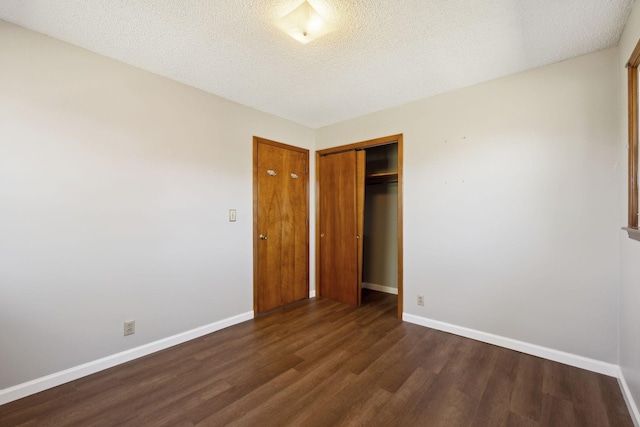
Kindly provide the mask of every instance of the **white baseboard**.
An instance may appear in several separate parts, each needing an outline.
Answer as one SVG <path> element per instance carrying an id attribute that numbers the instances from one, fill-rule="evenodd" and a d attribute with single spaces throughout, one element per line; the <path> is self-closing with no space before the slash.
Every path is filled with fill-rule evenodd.
<path id="1" fill-rule="evenodd" d="M 619 384 L 626 404 L 631 416 L 634 423 L 635 427 L 640 427 L 640 413 L 627 384 L 622 370 L 623 369 L 619 368 L 618 379 Z"/>
<path id="2" fill-rule="evenodd" d="M 362 283 L 362 288 L 364 288 L 372 290 L 386 293 L 391 294 L 398 295 L 398 290 L 399 289 L 386 286 L 371 283 L 365 282 Z"/>
<path id="3" fill-rule="evenodd" d="M 52 374 L 4 389 L 0 391 L 0 405 L 43 391 L 86 376 L 147 355 L 185 342 L 225 328 L 254 318 L 254 313 L 252 311 L 234 316 L 200 327 L 162 339 L 137 347 Z"/>
<path id="4" fill-rule="evenodd" d="M 480 341 L 532 355 L 554 361 L 576 367 L 613 377 L 618 377 L 620 370 L 618 366 L 613 364 L 569 353 L 492 334 L 459 326 L 414 315 L 403 313 L 403 320 L 412 323 Z"/>

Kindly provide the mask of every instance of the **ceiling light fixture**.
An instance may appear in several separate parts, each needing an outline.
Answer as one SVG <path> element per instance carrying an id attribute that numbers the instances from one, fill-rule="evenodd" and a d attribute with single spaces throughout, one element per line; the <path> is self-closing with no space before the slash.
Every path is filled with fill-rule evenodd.
<path id="1" fill-rule="evenodd" d="M 315 10 L 306 0 L 295 9 L 278 20 L 278 27 L 295 39 L 301 43 L 306 44 L 330 32 L 335 30 L 335 27 L 330 23 Z"/>

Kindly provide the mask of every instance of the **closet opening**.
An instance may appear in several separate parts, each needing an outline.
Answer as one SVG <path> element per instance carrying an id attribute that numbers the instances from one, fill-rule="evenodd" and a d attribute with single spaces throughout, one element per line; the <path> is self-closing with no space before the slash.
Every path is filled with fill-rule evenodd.
<path id="1" fill-rule="evenodd" d="M 364 207 L 363 259 L 362 270 L 362 288 L 397 295 L 398 291 L 398 169 L 398 143 L 393 143 L 366 149 Z"/>

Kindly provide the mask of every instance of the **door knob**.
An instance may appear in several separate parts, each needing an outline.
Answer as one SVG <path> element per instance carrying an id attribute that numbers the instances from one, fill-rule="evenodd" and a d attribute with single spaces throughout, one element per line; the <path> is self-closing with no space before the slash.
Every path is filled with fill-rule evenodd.
<path id="1" fill-rule="evenodd" d="M 267 235 L 261 234 L 260 233 L 259 238 L 262 240 L 267 240 Z"/>

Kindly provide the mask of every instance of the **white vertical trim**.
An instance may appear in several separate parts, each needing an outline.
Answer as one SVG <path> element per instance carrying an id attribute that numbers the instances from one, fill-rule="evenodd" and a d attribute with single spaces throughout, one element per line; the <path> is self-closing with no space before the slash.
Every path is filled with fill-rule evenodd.
<path id="1" fill-rule="evenodd" d="M 619 377 L 619 367 L 613 364 L 533 344 L 480 331 L 426 318 L 405 313 L 403 313 L 403 320 L 412 323 L 480 341 L 532 355 L 576 367 L 613 377 Z"/>
<path id="2" fill-rule="evenodd" d="M 182 343 L 245 321 L 253 319 L 255 313 L 252 311 L 234 316 L 200 327 L 121 352 L 58 372 L 4 389 L 0 391 L 0 405 L 31 395 L 98 372 Z"/>
<path id="3" fill-rule="evenodd" d="M 310 290 L 309 293 L 309 298 L 314 298 L 316 297 L 316 293 L 315 288 L 314 290 Z"/>
<path id="4" fill-rule="evenodd" d="M 626 404 L 631 416 L 633 422 L 636 427 L 640 427 L 640 413 L 627 384 L 621 367 L 619 367 L 618 377 L 618 381 Z"/>

